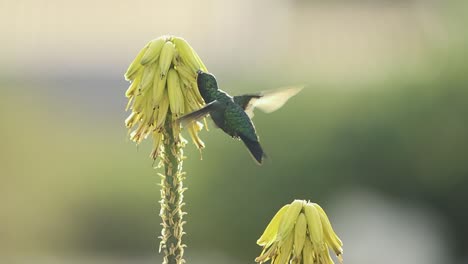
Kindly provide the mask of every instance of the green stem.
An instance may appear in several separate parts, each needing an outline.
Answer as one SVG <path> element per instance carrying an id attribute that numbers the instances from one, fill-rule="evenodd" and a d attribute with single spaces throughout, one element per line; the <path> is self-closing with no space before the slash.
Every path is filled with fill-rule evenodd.
<path id="1" fill-rule="evenodd" d="M 162 176 L 161 189 L 161 208 L 160 215 L 162 219 L 162 232 L 160 250 L 162 249 L 164 254 L 164 259 L 163 264 L 181 264 L 185 262 L 183 258 L 184 248 L 182 241 L 184 223 L 183 218 L 184 213 L 182 210 L 183 204 L 183 194 L 184 190 L 183 185 L 182 161 L 183 157 L 182 144 L 179 139 L 179 134 L 175 135 L 172 128 L 172 121 L 170 117 L 166 119 L 166 124 L 163 131 L 164 139 L 163 143 L 164 147 L 164 155 L 161 160 L 164 166 L 165 175 Z"/>

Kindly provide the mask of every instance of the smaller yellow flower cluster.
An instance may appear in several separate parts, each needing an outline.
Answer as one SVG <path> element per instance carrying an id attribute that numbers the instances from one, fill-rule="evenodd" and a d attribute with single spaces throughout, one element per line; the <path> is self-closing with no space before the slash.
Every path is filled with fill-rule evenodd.
<path id="1" fill-rule="evenodd" d="M 329 253 L 329 247 L 333 250 L 341 264 L 342 262 L 343 244 L 333 230 L 329 220 L 323 209 L 318 204 L 296 199 L 293 203 L 286 205 L 280 209 L 270 222 L 263 234 L 257 241 L 258 245 L 263 246 L 263 250 L 260 256 L 256 258 L 256 262 L 263 263 L 271 259 L 271 264 L 285 264 L 289 263 L 300 264 L 334 264 Z"/>
<path id="2" fill-rule="evenodd" d="M 198 70 L 208 71 L 197 54 L 187 42 L 182 38 L 171 36 L 163 36 L 149 42 L 138 54 L 127 70 L 125 77 L 131 84 L 126 92 L 126 97 L 129 99 L 126 110 L 131 109 L 131 113 L 124 123 L 129 130 L 136 127 L 130 134 L 130 139 L 138 144 L 151 133 L 153 140 L 153 149 L 151 155 L 153 159 L 157 158 L 161 149 L 160 145 L 165 136 L 164 129 L 166 122 L 171 122 L 172 132 L 175 141 L 180 142 L 180 125 L 175 122 L 182 115 L 197 110 L 202 107 L 205 103 L 199 92 L 196 79 Z M 187 126 L 188 132 L 199 149 L 205 146 L 197 134 L 202 129 L 203 125 L 197 121 Z"/>

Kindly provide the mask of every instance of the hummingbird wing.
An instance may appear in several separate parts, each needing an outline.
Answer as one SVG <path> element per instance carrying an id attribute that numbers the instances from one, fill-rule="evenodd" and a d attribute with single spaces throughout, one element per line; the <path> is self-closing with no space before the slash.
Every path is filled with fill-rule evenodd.
<path id="1" fill-rule="evenodd" d="M 177 122 L 183 126 L 185 126 L 190 123 L 194 121 L 196 121 L 204 117 L 212 112 L 218 110 L 221 106 L 221 102 L 220 104 L 217 100 L 213 100 L 215 101 L 210 102 L 200 109 L 197 110 L 183 116 L 178 119 Z"/>
<path id="2" fill-rule="evenodd" d="M 292 86 L 278 89 L 265 91 L 254 94 L 250 94 L 238 96 L 234 96 L 234 102 L 243 108 L 250 118 L 254 117 L 253 109 L 258 108 L 264 112 L 269 113 L 275 111 L 281 107 L 292 97 L 297 94 L 302 90 L 304 86 Z"/>

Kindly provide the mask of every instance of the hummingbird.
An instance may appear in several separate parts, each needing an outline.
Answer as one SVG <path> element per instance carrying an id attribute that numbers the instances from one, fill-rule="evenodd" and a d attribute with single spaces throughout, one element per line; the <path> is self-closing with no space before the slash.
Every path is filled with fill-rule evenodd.
<path id="1" fill-rule="evenodd" d="M 229 94 L 218 88 L 217 80 L 213 74 L 199 70 L 197 73 L 197 83 L 200 94 L 205 101 L 206 105 L 200 109 L 185 115 L 179 118 L 178 122 L 184 126 L 189 123 L 202 118 L 209 114 L 216 126 L 232 137 L 242 140 L 256 161 L 261 165 L 266 155 L 259 142 L 259 138 L 252 120 L 254 115 L 253 110 L 258 108 L 267 113 L 273 112 L 283 106 L 287 100 L 301 91 L 303 87 L 291 87 L 231 97 Z"/>

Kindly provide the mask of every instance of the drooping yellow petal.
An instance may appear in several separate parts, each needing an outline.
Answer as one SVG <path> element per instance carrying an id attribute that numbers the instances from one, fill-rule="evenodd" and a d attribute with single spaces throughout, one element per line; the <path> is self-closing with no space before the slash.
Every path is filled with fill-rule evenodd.
<path id="1" fill-rule="evenodd" d="M 134 97 L 134 102 L 131 108 L 134 112 L 141 113 L 145 104 L 146 100 L 145 94 L 139 94 Z"/>
<path id="2" fill-rule="evenodd" d="M 150 88 L 153 84 L 154 76 L 156 72 L 157 68 L 156 64 L 152 63 L 154 64 L 150 64 L 144 67 L 143 75 L 142 75 L 140 87 L 139 86 L 140 92 L 143 92 Z"/>
<path id="3" fill-rule="evenodd" d="M 304 244 L 303 253 L 302 251 L 303 257 L 303 263 L 306 264 L 314 264 L 314 248 L 310 240 L 308 239 L 306 239 Z"/>
<path id="4" fill-rule="evenodd" d="M 205 146 L 203 141 L 199 138 L 198 133 L 201 129 L 201 128 L 198 122 L 191 122 L 193 123 L 188 126 L 188 131 L 191 137 L 193 142 L 194 142 L 198 149 L 203 149 Z"/>
<path id="5" fill-rule="evenodd" d="M 175 68 L 181 78 L 182 79 L 186 80 L 188 83 L 196 81 L 197 73 L 193 71 L 188 67 L 184 64 L 181 64 L 176 67 Z"/>
<path id="6" fill-rule="evenodd" d="M 318 204 L 314 203 L 311 204 L 317 209 L 317 210 L 320 216 L 320 218 L 326 241 L 331 247 L 337 256 L 339 256 L 343 253 L 343 249 L 342 248 L 343 244 L 341 240 L 339 238 L 334 231 L 328 218 L 328 217 L 325 212 Z"/>
<path id="7" fill-rule="evenodd" d="M 157 60 L 166 41 L 163 36 L 159 38 L 154 40 L 150 42 L 148 47 L 141 60 L 141 64 L 144 65 L 155 62 Z"/>
<path id="8" fill-rule="evenodd" d="M 190 46 L 183 38 L 175 37 L 174 37 L 173 41 L 177 49 L 182 60 L 195 72 L 202 68 L 198 61 L 195 55 L 194 54 L 193 50 Z"/>
<path id="9" fill-rule="evenodd" d="M 197 82 L 195 81 L 193 81 L 189 87 L 193 93 L 194 93 L 195 97 L 200 104 L 203 105 L 205 104 L 204 100 L 200 93 Z"/>
<path id="10" fill-rule="evenodd" d="M 256 262 L 263 263 L 275 257 L 278 252 L 277 253 L 278 246 L 278 242 L 276 242 L 269 247 L 265 247 L 260 255 L 260 256 L 255 259 Z"/>
<path id="11" fill-rule="evenodd" d="M 135 95 L 135 93 L 137 90 L 140 84 L 142 75 L 143 74 L 143 70 L 141 68 L 135 75 L 135 77 L 127 90 L 125 95 L 128 99 L 129 98 Z"/>
<path id="12" fill-rule="evenodd" d="M 307 220 L 307 224 L 311 241 L 315 247 L 324 244 L 323 235 L 323 231 L 320 216 L 317 210 L 312 204 L 308 203 L 304 208 L 305 215 Z"/>
<path id="13" fill-rule="evenodd" d="M 161 78 L 165 75 L 166 75 L 171 65 L 172 61 L 175 51 L 175 45 L 170 41 L 166 41 L 162 49 L 159 61 L 160 70 Z"/>
<path id="14" fill-rule="evenodd" d="M 161 79 L 159 74 L 160 70 L 159 65 L 157 65 L 157 69 L 153 80 L 153 88 L 152 86 L 153 92 L 153 105 L 154 107 L 158 107 L 163 98 L 164 92 L 166 89 L 166 76 L 165 76 Z"/>
<path id="15" fill-rule="evenodd" d="M 153 148 L 150 156 L 154 161 L 159 155 L 160 151 L 160 147 L 162 140 L 163 136 L 161 132 L 159 131 L 154 131 L 152 132 L 153 144 Z"/>
<path id="16" fill-rule="evenodd" d="M 284 264 L 288 263 L 292 253 L 294 238 L 294 234 L 292 233 L 282 242 L 284 243 L 280 244 L 280 248 L 279 250 L 280 252 L 277 258 L 274 263 L 283 264 Z"/>
<path id="17" fill-rule="evenodd" d="M 305 216 L 304 213 L 300 213 L 296 222 L 294 230 L 294 253 L 295 257 L 300 257 L 303 249 L 307 234 L 307 221 Z"/>
<path id="18" fill-rule="evenodd" d="M 331 257 L 329 253 L 328 247 L 324 249 L 320 250 L 318 258 L 319 259 L 319 263 L 328 264 L 334 264 L 334 262 Z"/>
<path id="19" fill-rule="evenodd" d="M 284 206 L 275 214 L 275 215 L 270 222 L 264 232 L 261 236 L 257 241 L 257 244 L 261 246 L 266 246 L 273 243 L 275 241 L 280 223 L 283 216 L 290 206 L 289 204 Z"/>
<path id="20" fill-rule="evenodd" d="M 141 50 L 140 51 L 136 57 L 132 62 L 128 68 L 124 76 L 125 76 L 125 79 L 129 81 L 134 79 L 135 77 L 135 75 L 134 75 L 142 66 L 140 62 L 141 62 L 141 59 L 145 53 L 149 45 L 149 43 Z"/>
<path id="21" fill-rule="evenodd" d="M 186 112 L 191 112 L 199 109 L 204 105 L 199 104 L 192 91 L 187 86 L 183 84 L 182 87 L 184 88 L 182 88 L 185 92 L 185 98 Z"/>
<path id="22" fill-rule="evenodd" d="M 162 99 L 159 105 L 158 111 L 158 115 L 157 120 L 156 129 L 160 129 L 164 126 L 166 118 L 169 108 L 169 99 L 167 93 L 167 89 L 165 90 L 163 94 Z"/>
<path id="23" fill-rule="evenodd" d="M 125 125 L 128 129 L 129 128 L 133 127 L 136 121 L 137 121 L 138 115 L 136 112 L 132 112 L 127 118 L 125 121 Z"/>
<path id="24" fill-rule="evenodd" d="M 295 223 L 303 207 L 304 201 L 300 200 L 294 200 L 290 205 L 290 206 L 283 216 L 281 221 L 280 224 L 277 237 L 277 240 L 282 240 L 289 236 L 293 230 L 294 226 Z"/>
<path id="25" fill-rule="evenodd" d="M 176 115 L 178 117 L 182 115 L 185 111 L 185 101 L 183 93 L 181 88 L 180 83 L 179 77 L 177 73 L 174 69 L 170 69 L 167 76 L 167 85 L 169 101 L 170 108 L 172 113 Z"/>

